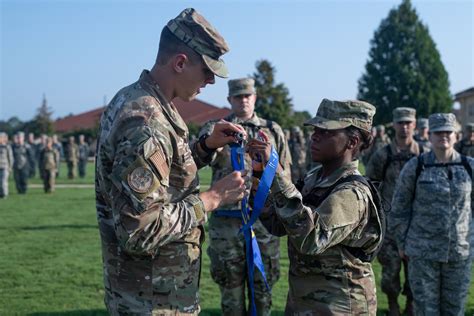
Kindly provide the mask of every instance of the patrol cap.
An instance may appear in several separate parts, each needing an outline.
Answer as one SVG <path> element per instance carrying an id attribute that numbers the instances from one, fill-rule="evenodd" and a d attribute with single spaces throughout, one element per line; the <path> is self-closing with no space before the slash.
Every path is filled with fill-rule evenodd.
<path id="1" fill-rule="evenodd" d="M 393 110 L 393 122 L 397 123 L 398 122 L 415 122 L 416 120 L 416 111 L 414 108 L 406 107 L 398 107 Z"/>
<path id="2" fill-rule="evenodd" d="M 228 81 L 229 94 L 228 95 L 229 97 L 233 96 L 251 94 L 256 94 L 255 83 L 254 79 L 250 78 L 241 78 L 237 79 L 233 79 Z"/>
<path id="3" fill-rule="evenodd" d="M 420 128 L 427 128 L 429 127 L 429 123 L 428 119 L 424 118 L 421 118 L 417 120 L 417 127 Z"/>
<path id="4" fill-rule="evenodd" d="M 372 125 L 372 120 L 376 110 L 374 106 L 366 102 L 357 100 L 337 101 L 332 101 L 327 99 L 323 99 L 318 109 L 315 117 L 305 122 L 304 125 L 309 125 L 329 130 L 342 129 L 351 126 L 370 132 Z"/>
<path id="5" fill-rule="evenodd" d="M 458 130 L 458 124 L 455 115 L 451 113 L 436 113 L 429 116 L 429 126 L 430 132 L 437 132 L 446 131 L 457 132 Z"/>
<path id="6" fill-rule="evenodd" d="M 376 131 L 381 132 L 385 131 L 385 126 L 383 125 L 378 125 L 375 127 Z"/>
<path id="7" fill-rule="evenodd" d="M 471 132 L 474 131 L 474 123 L 467 123 L 465 126 L 465 128 L 466 130 Z"/>
<path id="8" fill-rule="evenodd" d="M 223 78 L 228 78 L 228 71 L 224 61 L 219 57 L 229 51 L 229 47 L 222 36 L 217 31 L 208 21 L 193 8 L 187 8 L 181 12 L 178 16 L 167 23 L 167 27 L 176 37 L 182 41 L 189 47 L 202 56 L 204 62 L 211 71 L 216 75 Z"/>
<path id="9" fill-rule="evenodd" d="M 296 133 L 300 133 L 301 131 L 300 127 L 298 126 L 295 126 L 291 127 L 291 132 Z"/>

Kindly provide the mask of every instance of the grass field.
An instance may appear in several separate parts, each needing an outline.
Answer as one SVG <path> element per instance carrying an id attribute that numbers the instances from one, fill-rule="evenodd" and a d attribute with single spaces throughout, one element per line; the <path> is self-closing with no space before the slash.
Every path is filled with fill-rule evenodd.
<path id="1" fill-rule="evenodd" d="M 5 200 L 0 200 L 0 241 L 0 315 L 106 315 L 103 300 L 102 267 L 99 235 L 97 225 L 93 189 L 61 188 L 51 195 L 44 194 L 41 188 L 31 188 L 25 196 L 16 194 L 12 181 L 10 187 L 11 195 Z M 210 280 L 208 256 L 204 254 L 201 284 L 202 315 L 220 315 L 218 287 Z M 281 279 L 273 290 L 274 304 L 274 315 L 283 315 L 287 291 L 288 261 L 286 253 L 286 240 L 281 241 Z M 93 167 L 90 163 L 86 179 L 71 180 L 65 179 L 66 171 L 62 170 L 58 183 L 93 184 Z M 471 283 L 470 296 L 466 315 L 474 315 L 474 287 Z M 387 305 L 384 295 L 378 290 L 379 315 L 383 315 Z M 201 174 L 204 189 L 210 178 L 209 171 L 205 170 Z M 376 275 L 380 275 L 380 266 L 375 262 L 374 267 Z M 41 183 L 36 178 L 32 183 Z"/>

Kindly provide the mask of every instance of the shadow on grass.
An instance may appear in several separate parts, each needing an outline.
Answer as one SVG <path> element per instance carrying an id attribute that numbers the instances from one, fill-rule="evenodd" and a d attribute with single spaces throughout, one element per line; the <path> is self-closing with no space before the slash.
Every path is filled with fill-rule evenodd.
<path id="1" fill-rule="evenodd" d="M 32 226 L 28 226 L 18 227 L 12 226 L 4 227 L 0 226 L 0 230 L 10 230 L 14 229 L 30 231 L 41 230 L 50 230 L 71 229 L 98 229 L 98 225 L 78 225 L 67 224 L 63 225 L 54 225 Z"/>

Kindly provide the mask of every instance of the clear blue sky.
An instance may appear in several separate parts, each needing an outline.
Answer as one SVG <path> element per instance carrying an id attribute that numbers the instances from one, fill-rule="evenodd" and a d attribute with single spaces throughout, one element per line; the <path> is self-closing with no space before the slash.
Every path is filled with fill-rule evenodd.
<path id="1" fill-rule="evenodd" d="M 135 81 L 143 69 L 151 67 L 155 59 L 161 28 L 186 7 L 194 7 L 206 17 L 226 39 L 231 49 L 224 57 L 233 78 L 251 75 L 255 69 L 255 61 L 264 58 L 270 60 L 277 69 L 276 80 L 285 84 L 289 89 L 296 110 L 307 110 L 313 115 L 322 98 L 344 99 L 355 98 L 357 91 L 357 81 L 363 72 L 369 49 L 369 42 L 381 21 L 400 1 L 383 0 L 363 1 L 352 0 L 340 1 L 217 1 L 108 1 L 102 0 L 84 1 L 1 0 L 0 101 L 0 120 L 16 116 L 23 120 L 30 120 L 35 114 L 45 92 L 55 118 L 72 113 L 80 113 L 102 105 L 105 95 L 109 101 L 120 88 Z M 428 26 L 449 75 L 451 94 L 474 86 L 474 0 L 411 0 L 421 19 Z M 205 89 L 198 98 L 219 106 L 227 106 L 227 80 L 217 79 L 216 84 Z"/>

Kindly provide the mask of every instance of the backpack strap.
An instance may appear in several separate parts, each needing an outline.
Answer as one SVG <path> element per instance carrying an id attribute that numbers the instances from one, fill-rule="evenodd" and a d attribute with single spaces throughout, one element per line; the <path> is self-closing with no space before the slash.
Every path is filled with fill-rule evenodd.
<path id="1" fill-rule="evenodd" d="M 365 262 L 371 262 L 376 256 L 382 246 L 386 231 L 386 217 L 383 209 L 381 196 L 376 187 L 366 177 L 359 175 L 349 175 L 341 178 L 328 188 L 322 196 L 316 197 L 312 192 L 303 198 L 303 203 L 313 205 L 311 206 L 317 207 L 328 197 L 336 187 L 344 183 L 356 181 L 368 187 L 371 193 L 373 202 L 375 206 L 376 213 L 379 219 L 380 231 L 379 243 L 375 249 L 371 253 L 367 253 L 360 248 L 345 246 L 344 247 L 354 256 Z"/>
<path id="2" fill-rule="evenodd" d="M 391 163 L 393 159 L 393 155 L 390 144 L 385 145 L 385 147 L 387 155 L 387 157 L 385 162 L 383 166 L 382 173 L 381 181 L 384 181 L 386 174 L 386 172 L 388 167 Z"/>

